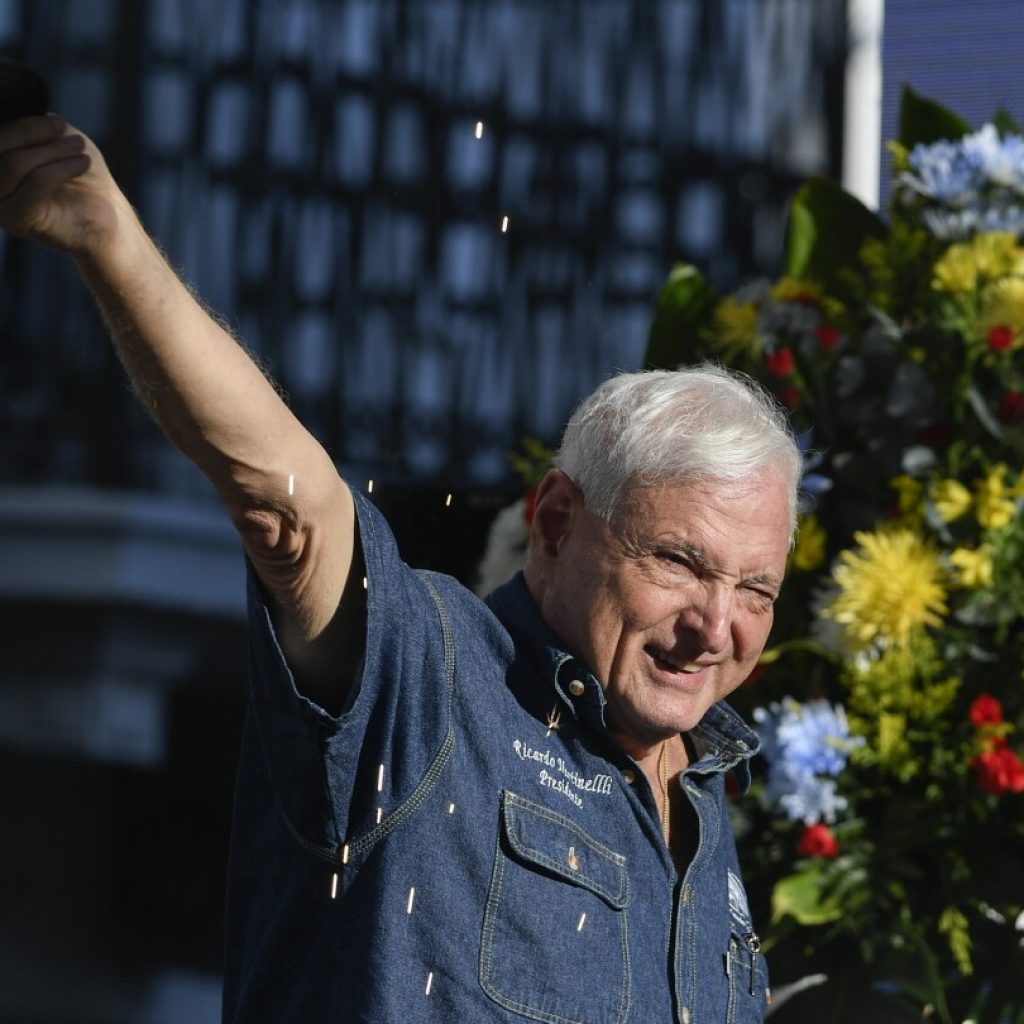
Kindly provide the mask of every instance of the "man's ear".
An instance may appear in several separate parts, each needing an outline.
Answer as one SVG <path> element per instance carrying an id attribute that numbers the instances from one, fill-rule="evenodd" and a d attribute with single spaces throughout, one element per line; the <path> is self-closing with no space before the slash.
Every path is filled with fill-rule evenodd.
<path id="1" fill-rule="evenodd" d="M 547 561 L 556 559 L 563 541 L 567 537 L 583 508 L 583 495 L 578 486 L 563 472 L 556 468 L 548 471 L 538 487 L 533 518 L 530 531 L 530 552 Z"/>

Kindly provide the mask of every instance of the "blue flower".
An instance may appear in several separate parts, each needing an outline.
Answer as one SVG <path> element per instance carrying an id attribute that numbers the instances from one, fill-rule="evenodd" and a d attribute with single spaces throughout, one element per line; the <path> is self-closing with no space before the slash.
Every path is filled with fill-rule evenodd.
<path id="1" fill-rule="evenodd" d="M 900 182 L 921 195 L 955 207 L 966 205 L 975 197 L 976 191 L 982 180 L 977 167 L 966 158 L 962 145 L 943 140 L 930 145 L 918 144 L 909 155 L 909 163 L 914 172 L 901 175 Z"/>
<path id="2" fill-rule="evenodd" d="M 1011 134 L 1002 139 L 993 124 L 988 124 L 976 133 L 965 137 L 961 143 L 965 162 L 972 167 L 983 182 L 1020 191 L 1024 188 L 1024 137 Z"/>
<path id="3" fill-rule="evenodd" d="M 1015 196 L 1024 195 L 1024 137 L 1012 134 L 1001 137 L 994 125 L 988 125 L 958 141 L 941 140 L 930 145 L 917 144 L 907 157 L 910 169 L 897 178 L 897 188 L 915 193 L 948 208 L 964 212 L 964 223 L 943 223 L 944 232 L 940 237 L 955 237 L 971 231 L 995 198 L 990 193 L 1003 196 L 998 206 L 1012 213 Z M 996 217 L 1000 226 L 1012 217 Z M 985 223 L 985 230 L 1000 229 Z"/>
<path id="4" fill-rule="evenodd" d="M 845 767 L 850 751 L 865 741 L 851 737 L 844 709 L 819 699 L 801 703 L 788 696 L 779 703 L 773 703 L 767 708 L 756 708 L 753 714 L 762 742 L 762 751 L 770 765 L 766 793 L 768 800 L 779 805 L 791 820 L 812 824 L 822 821 L 833 822 L 837 813 L 846 807 L 846 799 L 838 794 L 835 780 Z"/>
<path id="5" fill-rule="evenodd" d="M 942 240 L 958 240 L 968 238 L 977 232 L 1004 232 L 1016 235 L 1024 235 L 1024 207 L 1014 204 L 993 202 L 986 205 L 975 205 L 962 210 L 952 211 L 934 208 L 921 211 L 924 222 L 931 233 Z"/>
<path id="6" fill-rule="evenodd" d="M 803 822 L 809 826 L 824 821 L 830 823 L 834 822 L 839 812 L 845 810 L 847 803 L 846 799 L 837 793 L 837 783 L 831 779 L 821 779 L 811 776 L 803 776 L 793 781 L 794 788 L 778 797 L 778 802 L 790 820 Z"/>

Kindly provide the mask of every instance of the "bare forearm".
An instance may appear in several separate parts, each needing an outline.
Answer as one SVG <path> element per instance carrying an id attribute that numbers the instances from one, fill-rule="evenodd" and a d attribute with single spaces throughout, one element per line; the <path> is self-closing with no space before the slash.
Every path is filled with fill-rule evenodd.
<path id="1" fill-rule="evenodd" d="M 34 239 L 71 253 L 99 303 L 119 354 L 139 395 L 172 440 L 210 476 L 236 521 L 261 501 L 272 501 L 278 492 L 288 494 L 288 478 L 329 479 L 333 470 L 317 442 L 303 429 L 247 354 L 195 300 L 151 242 L 92 141 L 56 117 L 30 117 L 0 124 L 0 227 L 16 235 Z"/>
<path id="2" fill-rule="evenodd" d="M 173 442 L 204 471 L 216 487 L 273 602 L 288 654 L 314 690 L 335 698 L 345 690 L 335 665 L 354 642 L 351 623 L 358 624 L 364 598 L 360 587 L 340 607 L 352 566 L 355 514 L 352 499 L 323 448 L 300 424 L 250 357 L 190 294 L 145 232 L 91 141 L 58 118 L 28 117 L 0 125 L 0 229 L 70 252 L 103 312 L 115 346 L 140 398 Z"/>
<path id="3" fill-rule="evenodd" d="M 282 616 L 278 622 L 298 660 L 320 649 L 304 646 L 322 635 L 337 608 L 348 572 L 353 527 L 351 503 L 324 450 L 294 417 L 264 374 L 239 344 L 200 304 L 175 274 L 125 203 L 119 211 L 119 225 L 109 244 L 75 260 L 99 304 L 121 360 L 141 400 L 172 441 L 205 472 L 217 488 Z M 334 632 L 344 629 L 339 619 Z"/>
<path id="4" fill-rule="evenodd" d="M 118 226 L 106 244 L 75 259 L 99 305 L 120 358 L 140 399 L 172 441 L 209 476 L 233 509 L 267 487 L 270 477 L 285 491 L 289 475 L 293 478 L 316 444 L 291 414 L 273 387 L 243 349 L 192 296 L 145 233 L 126 201 L 118 204 Z"/>

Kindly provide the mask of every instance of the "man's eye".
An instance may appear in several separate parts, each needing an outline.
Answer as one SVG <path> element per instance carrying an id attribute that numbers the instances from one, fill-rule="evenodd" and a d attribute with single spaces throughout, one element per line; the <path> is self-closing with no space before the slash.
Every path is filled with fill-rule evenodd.
<path id="1" fill-rule="evenodd" d="M 692 568 L 692 562 L 686 555 L 673 551 L 663 551 L 658 553 L 657 557 L 661 560 L 669 563 L 673 565 L 688 568 Z"/>

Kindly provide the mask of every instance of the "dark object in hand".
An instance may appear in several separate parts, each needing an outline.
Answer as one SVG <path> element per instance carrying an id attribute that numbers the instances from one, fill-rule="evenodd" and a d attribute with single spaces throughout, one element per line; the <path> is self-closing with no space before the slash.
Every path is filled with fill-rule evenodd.
<path id="1" fill-rule="evenodd" d="M 0 59 L 0 123 L 22 117 L 44 115 L 49 109 L 49 90 L 44 80 L 28 66 L 11 60 Z"/>

